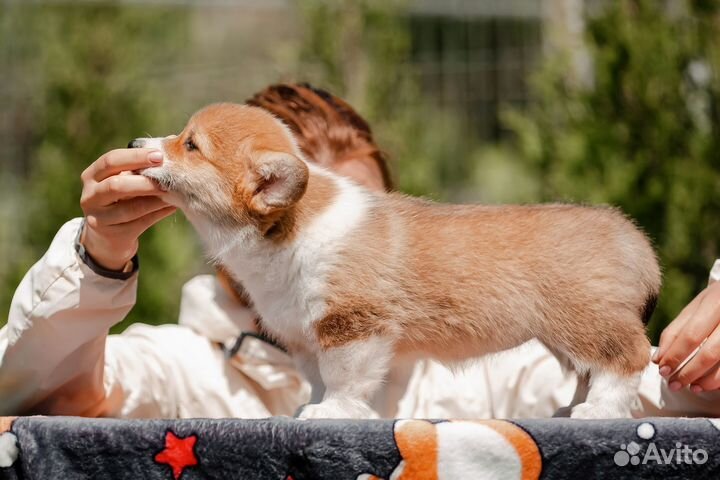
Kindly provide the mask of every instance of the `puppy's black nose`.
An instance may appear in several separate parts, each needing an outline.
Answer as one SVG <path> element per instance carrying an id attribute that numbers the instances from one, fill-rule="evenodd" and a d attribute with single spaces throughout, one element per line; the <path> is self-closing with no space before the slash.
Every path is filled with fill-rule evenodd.
<path id="1" fill-rule="evenodd" d="M 142 148 L 145 144 L 145 139 L 139 138 L 131 140 L 128 144 L 126 148 Z"/>

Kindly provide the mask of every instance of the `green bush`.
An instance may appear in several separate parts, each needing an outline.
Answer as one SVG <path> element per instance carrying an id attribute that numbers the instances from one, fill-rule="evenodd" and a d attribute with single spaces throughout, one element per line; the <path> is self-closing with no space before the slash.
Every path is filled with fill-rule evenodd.
<path id="1" fill-rule="evenodd" d="M 379 144 L 388 152 L 399 188 L 409 193 L 456 201 L 515 202 L 564 200 L 619 205 L 651 235 L 659 251 L 665 275 L 664 288 L 651 328 L 654 335 L 705 285 L 708 269 L 720 249 L 719 141 L 720 36 L 718 30 L 718 0 L 688 1 L 685 13 L 678 2 L 627 0 L 608 2 L 602 13 L 587 20 L 587 45 L 594 72 L 590 86 L 574 80 L 566 57 L 557 53 L 543 60 L 532 84 L 533 103 L 527 110 L 507 112 L 505 123 L 515 134 L 514 140 L 503 145 L 482 145 L 462 120 L 465 113 L 439 109 L 432 93 L 421 90 L 410 59 L 413 46 L 405 0 L 305 0 L 294 3 L 302 31 L 279 71 L 261 81 L 307 80 L 345 97 L 371 122 Z M 155 72 L 157 66 L 182 65 L 193 51 L 190 24 L 195 12 L 192 8 L 102 5 L 44 6 L 15 4 L 0 8 L 0 61 L 11 67 L 3 71 L 12 90 L 4 107 L 16 124 L 12 140 L 19 150 L 12 157 L 22 159 L 19 170 L 0 178 L 0 224 L 14 226 L 0 231 L 0 311 L 6 311 L 15 288 L 28 267 L 42 255 L 59 225 L 79 214 L 80 172 L 100 154 L 144 133 L 176 132 L 199 101 L 213 99 L 213 92 L 201 92 L 186 102 L 172 102 L 167 82 L 147 81 L 150 76 L 173 75 L 173 70 Z M 161 323 L 176 321 L 181 283 L 202 268 L 203 259 L 184 217 L 179 213 L 144 235 L 141 242 L 142 272 L 137 306 L 115 332 L 134 321 Z M 222 99 L 238 101 L 262 84 L 260 79 L 237 79 L 237 96 Z M 188 86 L 185 91 L 214 88 L 210 78 Z M 674 7 L 671 15 L 662 8 L 667 5 Z"/>
<path id="2" fill-rule="evenodd" d="M 587 43 L 594 71 L 592 85 L 584 85 L 569 76 L 567 56 L 559 55 L 544 62 L 533 83 L 535 103 L 526 113 L 511 112 L 506 117 L 507 124 L 516 132 L 521 156 L 540 181 L 540 195 L 543 200 L 564 200 L 617 205 L 638 222 L 652 238 L 659 253 L 664 273 L 664 284 L 658 309 L 651 324 L 651 333 L 656 340 L 659 332 L 706 283 L 709 269 L 720 250 L 720 105 L 718 101 L 720 90 L 720 35 L 717 1 L 687 2 L 687 13 L 671 13 L 662 10 L 665 3 L 652 0 L 625 0 L 611 3 L 606 10 L 587 21 Z"/>
<path id="3" fill-rule="evenodd" d="M 43 254 L 59 227 L 70 218 L 82 215 L 79 205 L 81 186 L 79 175 L 91 162 L 110 149 L 124 147 L 129 140 L 150 131 L 170 131 L 164 107 L 165 96 L 140 80 L 159 63 L 180 54 L 186 30 L 186 11 L 174 9 L 108 6 L 63 7 L 9 6 L 4 12 L 2 54 L 15 57 L 7 74 L 16 90 L 12 107 L 19 118 L 27 117 L 27 128 L 23 130 L 25 151 L 23 157 L 24 175 L 17 179 L 10 194 L 16 201 L 12 238 L 0 238 L 13 244 L 0 250 L 12 251 L 14 256 L 3 259 L 5 264 L 0 277 L 0 311 L 7 312 L 16 286 L 31 264 Z M 161 323 L 176 321 L 180 286 L 203 260 L 183 216 L 177 214 L 143 235 L 140 252 L 142 267 L 138 296 L 141 300 L 126 320 L 114 329 L 121 330 L 134 321 Z"/>

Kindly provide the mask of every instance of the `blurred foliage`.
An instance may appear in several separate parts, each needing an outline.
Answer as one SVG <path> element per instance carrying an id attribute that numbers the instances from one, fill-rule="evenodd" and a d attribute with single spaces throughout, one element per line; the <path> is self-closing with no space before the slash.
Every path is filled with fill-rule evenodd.
<path id="1" fill-rule="evenodd" d="M 421 90 L 410 62 L 411 38 L 409 31 L 409 19 L 405 12 L 408 0 L 341 0 L 330 2 L 323 0 L 307 0 L 299 3 L 305 29 L 301 52 L 303 77 L 344 97 L 370 122 L 377 142 L 387 152 L 398 190 L 415 195 L 423 195 L 439 199 L 457 199 L 473 177 L 476 164 L 473 154 L 480 146 L 480 142 L 459 119 L 460 112 L 439 108 L 434 98 Z"/>
<path id="2" fill-rule="evenodd" d="M 535 103 L 527 112 L 510 112 L 506 117 L 507 124 L 515 130 L 521 155 L 539 180 L 541 200 L 563 200 L 617 205 L 637 221 L 653 239 L 659 253 L 664 273 L 664 284 L 658 308 L 651 323 L 651 334 L 656 340 L 660 331 L 707 282 L 709 268 L 720 252 L 720 102 L 720 27 L 717 1 L 686 2 L 686 12 L 670 14 L 663 9 L 668 3 L 651 0 L 625 0 L 610 3 L 606 10 L 587 22 L 587 45 L 594 71 L 590 85 L 572 75 L 567 55 L 558 54 L 545 61 L 533 84 Z"/>
<path id="3" fill-rule="evenodd" d="M 91 162 L 110 149 L 125 146 L 129 140 L 150 131 L 164 131 L 163 105 L 168 99 L 139 79 L 156 64 L 172 55 L 178 56 L 186 39 L 186 13 L 179 9 L 106 6 L 67 6 L 4 6 L 3 57 L 15 57 L 6 73 L 17 90 L 13 96 L 22 100 L 7 106 L 18 110 L 17 116 L 27 116 L 25 172 L 13 194 L 19 197 L 17 214 L 13 224 L 14 233 L 13 257 L 7 257 L 0 292 L 0 311 L 7 311 L 15 288 L 30 265 L 44 253 L 58 228 L 70 218 L 82 215 L 79 205 L 81 186 L 79 175 Z M 139 302 L 126 321 L 114 328 L 120 330 L 133 321 L 160 323 L 177 321 L 179 288 L 201 259 L 188 226 L 180 214 L 145 233 L 141 241 L 140 257 L 143 266 L 138 291 Z"/>
<path id="4" fill-rule="evenodd" d="M 0 60 L 5 66 L 5 112 L 10 112 L 12 139 L 22 163 L 0 171 L 0 224 L 14 226 L 0 231 L 0 311 L 7 311 L 13 291 L 27 268 L 43 254 L 60 225 L 79 214 L 80 172 L 101 154 L 143 134 L 176 132 L 189 114 L 206 100 L 241 100 L 264 81 L 309 81 L 342 96 L 368 118 L 379 144 L 387 151 L 399 190 L 450 201 L 523 202 L 564 200 L 619 205 L 653 237 L 661 255 L 666 281 L 653 325 L 655 335 L 705 284 L 708 270 L 719 249 L 718 98 L 720 57 L 716 0 L 687 2 L 688 10 L 667 14 L 662 8 L 672 2 L 637 0 L 606 2 L 604 10 L 587 20 L 587 46 L 593 69 L 590 82 L 574 76 L 570 56 L 554 51 L 544 58 L 532 83 L 533 104 L 527 109 L 507 111 L 503 121 L 514 134 L 512 142 L 483 144 L 462 112 L 438 103 L 439 94 L 421 87 L 411 54 L 422 42 L 412 37 L 406 0 L 298 0 L 292 3 L 298 18 L 289 21 L 300 31 L 274 53 L 284 64 L 272 64 L 272 48 L 261 47 L 251 33 L 234 38 L 238 44 L 226 45 L 221 64 L 213 67 L 205 57 L 225 42 L 222 32 L 209 31 L 198 41 L 197 8 L 78 4 L 61 6 L 6 4 L 0 11 Z M 205 267 L 194 236 L 180 213 L 146 233 L 141 240 L 141 272 L 137 306 L 115 332 L 132 322 L 161 323 L 176 321 L 182 283 Z M 251 59 L 242 52 L 254 52 L 269 68 L 246 68 Z M 194 81 L 173 80 L 186 67 Z M 224 11 L 211 11 L 208 18 L 219 19 Z"/>
<path id="5" fill-rule="evenodd" d="M 27 269 L 44 253 L 58 228 L 68 219 L 81 215 L 79 175 L 86 166 L 108 150 L 124 146 L 129 139 L 152 132 L 173 132 L 186 120 L 185 115 L 202 104 L 189 105 L 161 88 L 162 82 L 148 81 L 148 72 L 174 72 L 170 67 L 198 54 L 191 43 L 193 9 L 102 5 L 44 6 L 16 4 L 2 9 L 0 56 L 5 62 L 15 91 L 10 94 L 15 117 L 22 118 L 14 139 L 22 151 L 22 170 L 1 182 L 10 188 L 0 195 L 14 205 L 2 212 L 5 222 L 18 227 L 0 235 L 0 253 L 8 259 L 0 270 L 0 311 L 7 311 L 14 290 Z M 439 112 L 423 97 L 407 63 L 410 40 L 402 1 L 338 1 L 306 0 L 295 3 L 302 30 L 293 60 L 283 51 L 288 70 L 266 80 L 268 84 L 281 78 L 308 80 L 349 99 L 372 123 L 380 144 L 388 148 L 402 190 L 445 199 L 461 179 L 471 177 L 472 166 L 465 160 L 478 142 L 464 132 L 452 112 Z M 181 284 L 203 268 L 203 258 L 181 213 L 144 233 L 140 243 L 141 270 L 137 304 L 126 320 L 112 329 L 116 333 L 135 321 L 156 324 L 177 321 Z M 242 101 L 242 82 L 233 97 L 212 100 Z M 178 90 L 193 88 L 189 83 Z"/>

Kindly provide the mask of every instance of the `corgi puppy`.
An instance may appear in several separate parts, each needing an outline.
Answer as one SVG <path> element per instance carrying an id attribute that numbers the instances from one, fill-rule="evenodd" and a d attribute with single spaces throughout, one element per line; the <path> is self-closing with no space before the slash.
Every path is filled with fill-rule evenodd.
<path id="1" fill-rule="evenodd" d="M 656 256 L 646 236 L 616 209 L 556 204 L 532 206 L 445 205 L 398 194 L 374 193 L 305 160 L 288 128 L 264 109 L 244 105 L 215 104 L 195 113 L 180 135 L 134 140 L 132 146 L 160 149 L 164 154 L 164 164 L 139 172 L 157 181 L 166 192 L 166 201 L 181 208 L 200 235 L 210 258 L 224 267 L 247 291 L 266 331 L 286 347 L 313 386 L 311 402 L 301 410 L 300 418 L 364 418 L 374 415 L 367 402 L 380 387 L 393 355 L 412 354 L 429 356 L 451 364 L 513 347 L 536 337 L 582 380 L 570 411 L 573 418 L 629 418 L 641 375 L 649 360 L 650 346 L 643 325 L 653 310 L 662 279 Z"/>

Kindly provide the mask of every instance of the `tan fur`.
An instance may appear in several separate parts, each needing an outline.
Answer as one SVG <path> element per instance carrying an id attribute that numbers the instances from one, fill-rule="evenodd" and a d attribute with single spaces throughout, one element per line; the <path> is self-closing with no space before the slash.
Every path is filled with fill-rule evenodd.
<path id="1" fill-rule="evenodd" d="M 307 225 L 328 206 L 337 193 L 337 188 L 329 178 L 311 173 L 308 178 L 308 185 L 306 193 L 293 207 L 288 209 L 276 218 L 270 231 L 270 238 L 275 242 L 280 243 L 293 241 L 302 225 Z"/>
<path id="2" fill-rule="evenodd" d="M 395 194 L 362 192 L 357 198 L 368 202 L 359 222 L 334 243 L 327 273 L 304 282 L 322 282 L 323 315 L 297 331 L 315 338 L 292 337 L 280 329 L 267 328 L 291 349 L 313 340 L 322 353 L 353 345 L 370 338 L 390 341 L 396 353 L 421 352 L 449 363 L 512 347 L 537 337 L 559 358 L 583 374 L 597 369 L 635 377 L 648 363 L 649 345 L 641 322 L 660 290 L 660 270 L 651 244 L 632 222 L 615 209 L 566 205 L 511 206 L 460 206 L 439 204 Z M 342 198 L 341 182 L 330 174 L 308 168 L 288 129 L 268 113 L 256 107 L 221 104 L 208 107 L 195 115 L 181 135 L 164 143 L 173 178 L 203 175 L 210 164 L 220 185 L 194 185 L 195 192 L 182 191 L 184 197 L 198 196 L 204 214 L 221 224 L 256 227 L 267 247 L 260 258 L 282 257 L 284 249 L 293 245 L 319 216 Z M 226 193 L 230 207 L 216 206 L 215 189 Z M 182 150 L 188 138 L 195 139 L 200 151 Z M 306 284 L 290 284 L 288 288 L 304 293 Z M 298 311 L 301 316 L 311 308 L 303 303 Z M 294 318 L 282 328 L 295 329 Z"/>
<path id="3" fill-rule="evenodd" d="M 331 278 L 332 294 L 328 301 L 331 314 L 317 324 L 316 332 L 324 348 L 330 348 L 380 332 L 391 331 L 398 339 L 396 346 L 399 352 L 421 351 L 448 362 L 512 347 L 536 336 L 559 355 L 610 365 L 618 373 L 638 372 L 647 365 L 649 344 L 639 317 L 648 297 L 659 291 L 660 273 L 650 244 L 631 222 L 615 209 L 562 205 L 489 207 L 441 205 L 391 194 L 382 199 L 372 215 L 347 244 Z"/>
<path id="4" fill-rule="evenodd" d="M 290 195 L 297 198 L 289 201 L 289 205 L 278 208 L 268 208 L 258 204 L 256 194 L 264 182 L 259 173 L 265 162 L 266 157 L 277 153 L 292 156 L 295 149 L 291 138 L 287 135 L 278 135 L 277 122 L 270 114 L 258 108 L 228 104 L 216 104 L 201 110 L 193 116 L 181 134 L 164 142 L 163 146 L 168 157 L 178 164 L 199 165 L 206 161 L 223 174 L 222 179 L 227 183 L 216 187 L 228 189 L 233 201 L 231 216 L 236 224 L 253 223 L 273 241 L 291 241 L 297 231 L 297 225 L 308 222 L 325 208 L 336 193 L 336 188 L 330 179 L 316 175 L 311 176 L 301 160 L 297 159 L 297 168 L 289 171 L 293 177 Z M 185 144 L 190 139 L 198 146 L 197 150 L 187 151 Z M 306 193 L 308 186 L 311 191 Z"/>

